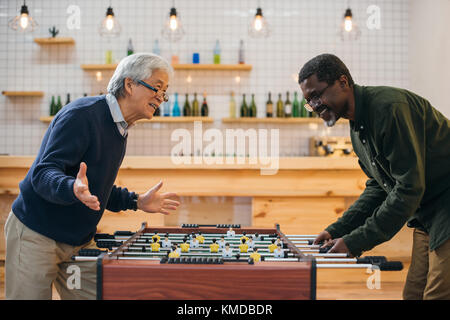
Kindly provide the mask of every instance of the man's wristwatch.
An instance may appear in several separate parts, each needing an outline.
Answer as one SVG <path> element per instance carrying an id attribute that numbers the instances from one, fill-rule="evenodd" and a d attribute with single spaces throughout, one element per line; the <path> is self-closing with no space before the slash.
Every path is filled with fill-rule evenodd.
<path id="1" fill-rule="evenodd" d="M 132 198 L 132 207 L 131 209 L 135 211 L 138 209 L 138 201 L 139 195 L 135 193 L 133 193 Z"/>

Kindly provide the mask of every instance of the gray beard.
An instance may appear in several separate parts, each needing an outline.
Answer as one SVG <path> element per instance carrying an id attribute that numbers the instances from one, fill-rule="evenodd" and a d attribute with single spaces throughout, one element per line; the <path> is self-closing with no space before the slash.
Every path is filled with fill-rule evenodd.
<path id="1" fill-rule="evenodd" d="M 324 123 L 327 127 L 331 127 L 335 125 L 337 120 L 337 116 L 336 115 L 333 111 L 329 111 L 329 112 L 331 116 L 330 120 L 326 121 L 324 119 Z"/>

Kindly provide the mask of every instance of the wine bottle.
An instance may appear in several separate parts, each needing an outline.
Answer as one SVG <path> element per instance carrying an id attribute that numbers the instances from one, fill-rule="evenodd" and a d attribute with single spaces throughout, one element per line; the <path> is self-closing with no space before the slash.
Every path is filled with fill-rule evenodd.
<path id="1" fill-rule="evenodd" d="M 170 102 L 164 102 L 163 112 L 164 116 L 165 117 L 169 117 L 170 115 Z"/>
<path id="2" fill-rule="evenodd" d="M 161 51 L 159 45 L 159 40 L 157 39 L 155 39 L 152 51 L 155 54 L 160 55 L 161 53 Z"/>
<path id="3" fill-rule="evenodd" d="M 266 115 L 268 118 L 272 118 L 273 116 L 273 103 L 271 99 L 271 92 L 269 92 L 268 95 L 268 99 L 266 103 Z"/>
<path id="4" fill-rule="evenodd" d="M 251 104 L 249 110 L 249 117 L 256 117 L 257 115 L 257 110 L 254 98 L 254 94 L 252 94 L 252 99 Z"/>
<path id="5" fill-rule="evenodd" d="M 194 99 L 192 105 L 192 114 L 193 116 L 197 116 L 201 115 L 199 113 L 199 103 L 197 99 L 197 93 L 194 93 Z"/>
<path id="6" fill-rule="evenodd" d="M 239 53 L 239 64 L 244 64 L 245 62 L 244 45 L 244 44 L 243 40 L 240 40 Z"/>
<path id="7" fill-rule="evenodd" d="M 133 47 L 132 40 L 133 39 L 129 38 L 127 49 L 127 54 L 128 56 L 134 53 L 134 49 Z"/>
<path id="8" fill-rule="evenodd" d="M 292 105 L 290 100 L 289 99 L 289 92 L 287 92 L 285 104 L 285 117 L 292 117 Z"/>
<path id="9" fill-rule="evenodd" d="M 203 98 L 203 103 L 201 109 L 201 116 L 203 117 L 207 117 L 209 115 L 209 111 L 208 106 L 206 99 L 206 92 L 204 92 L 203 96 L 204 100 Z"/>
<path id="10" fill-rule="evenodd" d="M 279 98 L 277 102 L 277 117 L 282 118 L 284 117 L 284 107 L 281 97 L 281 93 L 279 93 Z"/>
<path id="11" fill-rule="evenodd" d="M 190 104 L 188 99 L 188 95 L 186 92 L 186 97 L 183 109 L 183 116 L 191 116 L 191 109 Z"/>
<path id="12" fill-rule="evenodd" d="M 178 102 L 178 93 L 175 93 L 175 99 L 172 111 L 172 115 L 173 117 L 177 117 L 181 114 Z"/>
<path id="13" fill-rule="evenodd" d="M 233 92 L 231 92 L 231 96 L 229 105 L 230 109 L 229 107 L 230 118 L 235 118 L 236 116 L 236 106 L 235 97 L 234 99 L 235 93 Z"/>
<path id="14" fill-rule="evenodd" d="M 221 57 L 221 50 L 219 40 L 216 40 L 216 42 L 214 50 L 214 57 L 213 62 L 214 60 L 214 64 L 220 64 Z"/>
<path id="15" fill-rule="evenodd" d="M 304 99 L 303 97 L 300 103 L 300 115 L 302 118 L 306 118 L 309 117 L 308 112 L 304 106 L 306 103 L 305 97 Z"/>
<path id="16" fill-rule="evenodd" d="M 69 104 L 71 102 L 70 98 L 70 94 L 68 92 L 66 100 L 65 105 Z"/>
<path id="17" fill-rule="evenodd" d="M 58 95 L 57 101 L 55 109 L 55 114 L 57 114 L 62 108 L 62 106 L 61 97 Z"/>
<path id="18" fill-rule="evenodd" d="M 296 90 L 294 93 L 294 100 L 292 106 L 292 116 L 295 117 L 300 117 L 300 104 L 298 100 L 298 95 Z"/>
<path id="19" fill-rule="evenodd" d="M 243 99 L 240 109 L 240 116 L 243 117 L 248 117 L 248 109 L 245 99 L 245 94 L 243 94 Z"/>
<path id="20" fill-rule="evenodd" d="M 57 113 L 55 111 L 56 107 L 55 100 L 54 96 L 52 96 L 51 101 L 49 114 L 51 115 L 49 116 L 53 116 Z"/>

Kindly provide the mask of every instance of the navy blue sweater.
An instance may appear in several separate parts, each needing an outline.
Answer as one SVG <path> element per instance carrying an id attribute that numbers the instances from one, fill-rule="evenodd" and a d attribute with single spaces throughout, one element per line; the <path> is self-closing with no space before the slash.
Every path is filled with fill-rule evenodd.
<path id="1" fill-rule="evenodd" d="M 24 180 L 19 183 L 20 194 L 13 204 L 12 209 L 17 218 L 29 228 L 41 234 L 57 241 L 76 246 L 86 243 L 92 238 L 96 231 L 96 227 L 104 212 L 105 208 L 115 212 L 132 208 L 134 194 L 113 185 L 126 150 L 126 139 L 120 133 L 112 117 L 104 96 L 96 96 L 77 99 L 63 108 L 55 117 L 51 123 L 44 137 L 38 154 Z M 98 197 L 100 204 L 100 211 L 91 210 L 77 199 L 73 192 L 73 185 L 81 162 L 85 162 L 87 166 L 87 175 L 90 193 Z"/>

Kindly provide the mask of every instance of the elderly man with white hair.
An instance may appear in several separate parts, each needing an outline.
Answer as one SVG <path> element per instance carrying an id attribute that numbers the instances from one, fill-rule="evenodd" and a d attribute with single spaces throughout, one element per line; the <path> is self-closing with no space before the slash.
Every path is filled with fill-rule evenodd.
<path id="1" fill-rule="evenodd" d="M 109 83 L 107 95 L 80 98 L 65 106 L 53 119 L 43 139 L 38 155 L 23 181 L 19 183 L 20 193 L 14 202 L 5 226 L 6 248 L 5 279 L 5 299 L 52 299 L 52 283 L 63 299 L 93 299 L 96 295 L 96 282 L 95 263 L 70 262 L 72 256 L 82 248 L 91 247 L 97 226 L 105 209 L 116 212 L 129 209 L 155 213 L 168 214 L 180 205 L 176 193 L 159 193 L 162 181 L 141 195 L 113 185 L 126 150 L 128 130 L 138 119 L 150 119 L 161 103 L 168 100 L 166 92 L 173 71 L 168 62 L 156 55 L 140 53 L 128 56 L 121 61 Z M 81 279 L 74 281 L 69 277 L 78 275 Z"/>

